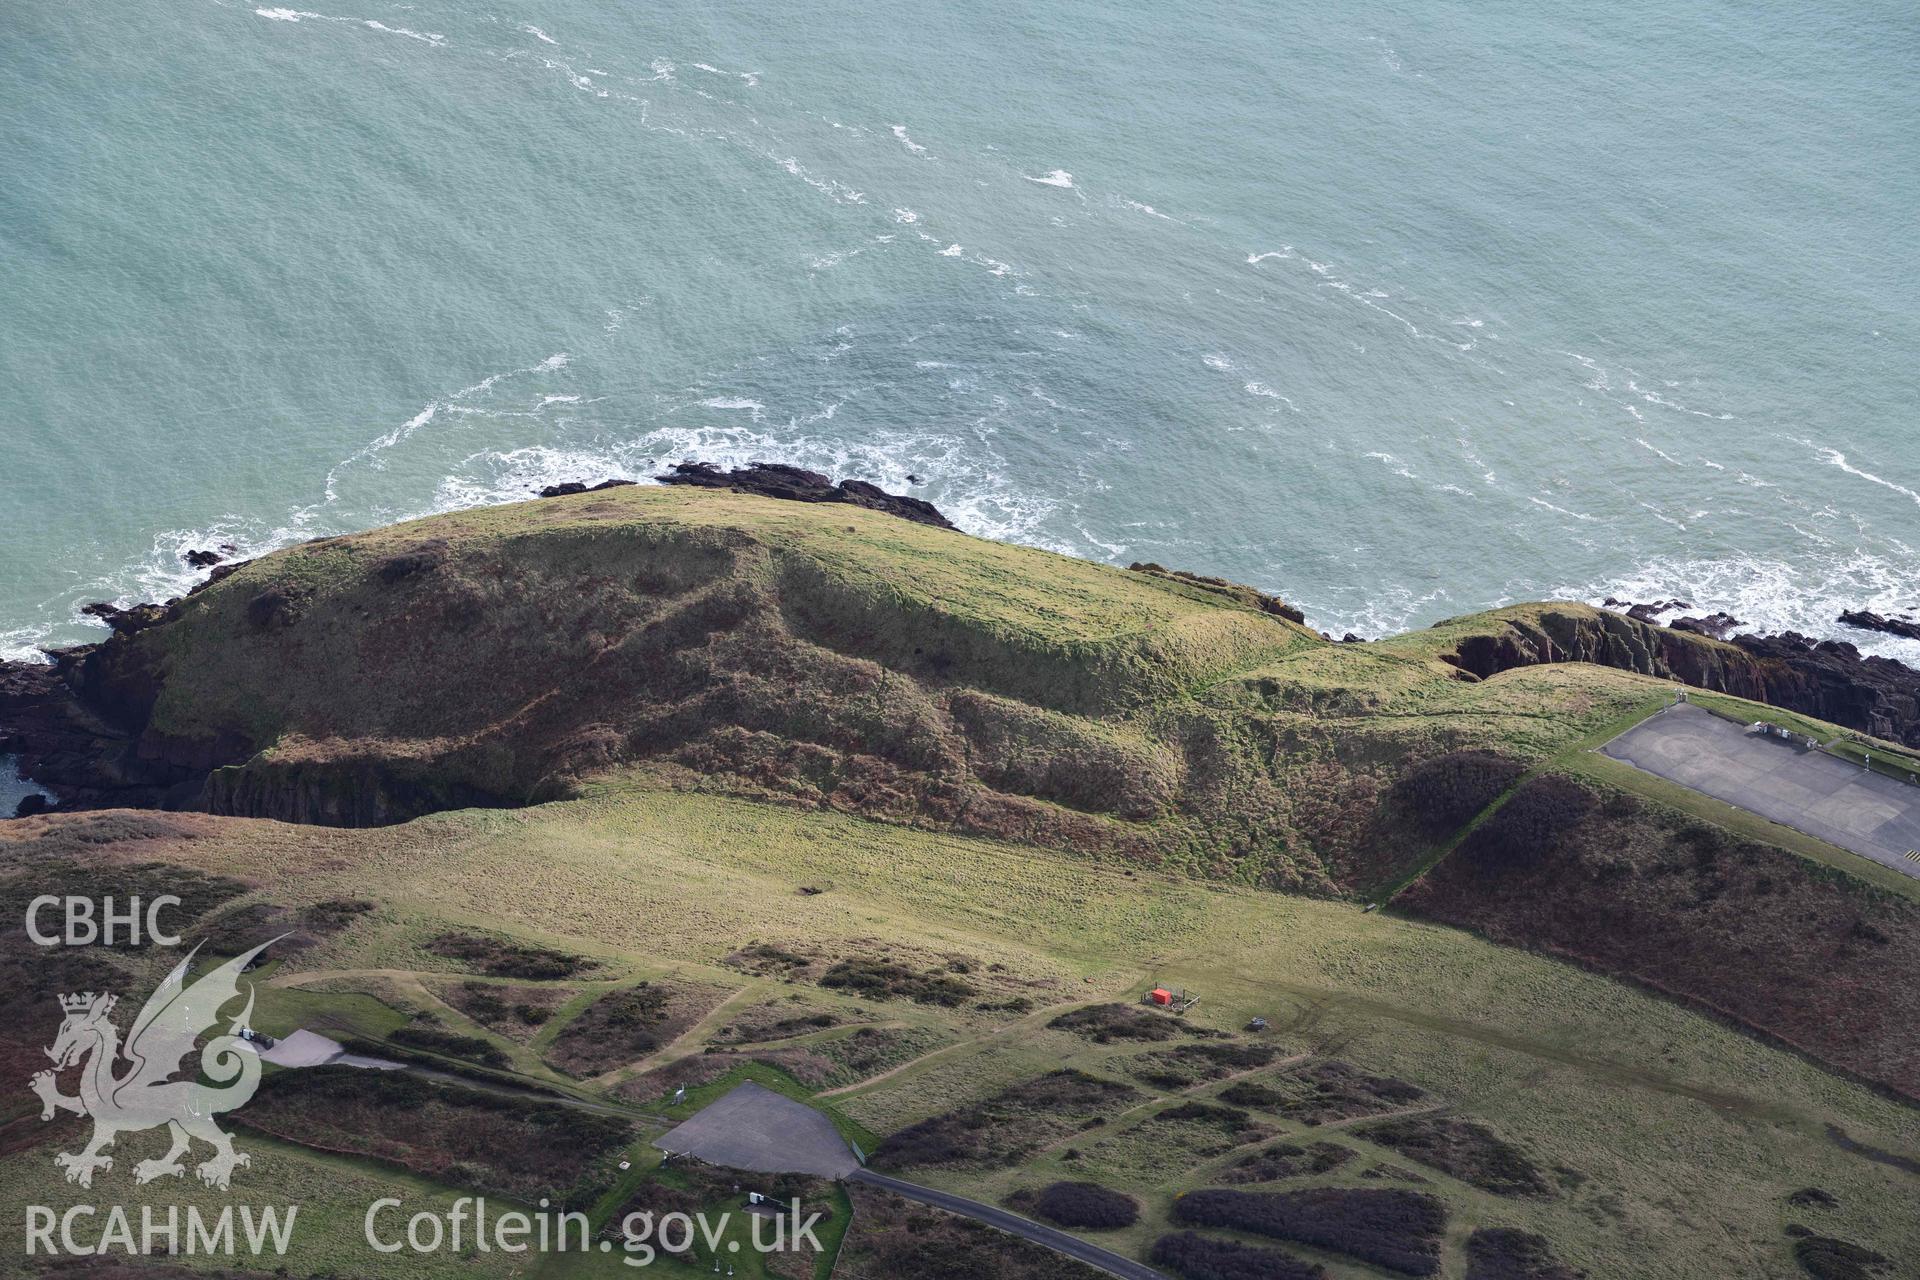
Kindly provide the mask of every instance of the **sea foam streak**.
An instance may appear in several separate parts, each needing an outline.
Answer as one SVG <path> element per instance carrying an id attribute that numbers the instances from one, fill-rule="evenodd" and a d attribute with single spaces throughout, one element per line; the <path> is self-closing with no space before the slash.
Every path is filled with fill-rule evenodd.
<path id="1" fill-rule="evenodd" d="M 1904 496 L 1920 506 L 1920 493 L 1911 488 L 1852 465 L 1844 453 L 1828 447 L 1815 445 L 1807 441 L 1801 442 L 1815 449 L 1822 462 L 1855 477 L 1885 488 Z"/>
<path id="2" fill-rule="evenodd" d="M 373 30 L 405 37 L 443 48 L 446 42 L 445 36 L 435 33 L 425 33 L 403 28 L 390 27 L 376 20 L 365 20 L 363 25 Z"/>
<path id="3" fill-rule="evenodd" d="M 1074 187 L 1073 174 L 1061 169 L 1054 169 L 1044 176 L 1036 177 L 1029 175 L 1022 175 L 1026 180 L 1037 184 L 1070 189 Z"/>

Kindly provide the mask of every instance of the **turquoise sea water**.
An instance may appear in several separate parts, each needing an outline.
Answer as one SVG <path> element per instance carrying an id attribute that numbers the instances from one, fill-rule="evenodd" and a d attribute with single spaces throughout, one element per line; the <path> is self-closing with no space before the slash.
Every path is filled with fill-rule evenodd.
<path id="1" fill-rule="evenodd" d="M 174 594 L 190 582 L 180 550 L 230 541 L 249 551 L 455 506 L 513 498 L 552 480 L 648 475 L 676 458 L 784 460 L 918 490 L 970 530 L 1118 562 L 1145 559 L 1236 577 L 1297 599 L 1318 626 L 1376 634 L 1517 598 L 1681 595 L 1763 626 L 1833 634 L 1841 606 L 1920 607 L 1920 83 L 1920 19 L 1909 5 L 1349 3 L 738 4 L 325 0 L 322 12 L 213 0 L 60 5 L 0 5 L 0 649 L 91 637 L 78 603 Z M 1920 645 L 1853 634 L 1868 649 L 1920 661 Z"/>

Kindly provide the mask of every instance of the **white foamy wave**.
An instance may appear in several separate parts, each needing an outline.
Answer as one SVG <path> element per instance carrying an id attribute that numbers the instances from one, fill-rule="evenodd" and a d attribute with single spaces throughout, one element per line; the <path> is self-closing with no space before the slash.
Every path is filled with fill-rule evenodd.
<path id="1" fill-rule="evenodd" d="M 0 819 L 11 818 L 20 802 L 28 796 L 40 796 L 50 800 L 54 799 L 53 795 L 37 785 L 27 780 L 20 774 L 16 757 L 0 754 Z"/>
<path id="2" fill-rule="evenodd" d="M 407 421 L 371 441 L 328 472 L 324 484 L 325 502 L 337 501 L 337 483 L 343 473 L 354 466 L 364 464 L 378 469 L 384 467 L 381 455 L 403 443 L 445 411 L 464 406 L 462 402 L 489 394 L 502 382 L 525 375 L 555 372 L 567 367 L 571 358 L 567 352 L 558 352 L 531 366 L 491 375 L 446 397 L 431 401 Z"/>
<path id="3" fill-rule="evenodd" d="M 1539 497 L 1530 495 L 1528 501 L 1537 506 L 1580 521 L 1590 523 L 1598 523 L 1598 518 L 1590 514 L 1581 513 L 1557 505 Z"/>
<path id="4" fill-rule="evenodd" d="M 363 25 L 373 30 L 405 37 L 443 48 L 446 43 L 445 37 L 437 33 L 427 33 L 404 28 L 390 27 L 376 20 L 365 20 Z"/>
<path id="5" fill-rule="evenodd" d="M 537 39 L 549 45 L 556 45 L 560 43 L 539 27 L 528 24 L 523 24 L 518 28 L 522 32 L 533 36 Z"/>
<path id="6" fill-rule="evenodd" d="M 1127 198 L 1121 197 L 1118 202 L 1124 207 L 1157 219 L 1183 225 L 1182 220 L 1161 212 L 1151 205 Z"/>
<path id="7" fill-rule="evenodd" d="M 793 156 L 782 157 L 770 151 L 762 151 L 765 155 L 786 172 L 840 203 L 862 205 L 868 202 L 864 193 L 836 179 L 819 177 L 810 171 Z"/>
<path id="8" fill-rule="evenodd" d="M 1226 356 L 1218 354 L 1207 354 L 1202 357 L 1202 362 L 1206 367 L 1219 371 L 1231 371 L 1234 367 L 1233 362 Z"/>
<path id="9" fill-rule="evenodd" d="M 910 136 L 905 126 L 896 124 L 890 127 L 892 135 L 901 142 L 905 149 L 912 154 L 919 155 L 926 153 L 926 147 L 915 142 Z"/>
<path id="10" fill-rule="evenodd" d="M 1064 404 L 1043 392 L 1041 388 L 1034 386 L 1028 386 L 1024 389 L 1030 397 L 1057 411 L 1073 413 L 1084 413 L 1084 410 Z"/>
<path id="11" fill-rule="evenodd" d="M 1263 382 L 1255 381 L 1245 383 L 1243 389 L 1247 394 L 1258 397 L 1278 400 L 1286 405 L 1289 410 L 1298 412 L 1298 407 L 1288 396 L 1275 390 Z"/>
<path id="12" fill-rule="evenodd" d="M 1735 416 L 1729 412 L 1712 412 L 1693 408 L 1670 398 L 1659 392 L 1646 389 L 1638 385 L 1635 376 L 1629 376 L 1626 385 L 1628 391 L 1641 397 L 1642 401 L 1691 415 L 1718 421 L 1732 420 Z M 1669 381 L 1668 386 L 1676 385 Z"/>
<path id="13" fill-rule="evenodd" d="M 337 18 L 313 12 L 296 10 L 290 8 L 278 7 L 269 8 L 263 7 L 252 10 L 259 16 L 272 20 L 297 23 L 303 20 L 326 21 L 348 21 L 343 18 Z"/>
<path id="14" fill-rule="evenodd" d="M 747 411 L 755 422 L 762 421 L 767 408 L 762 402 L 744 397 L 724 396 L 715 396 L 703 399 L 698 402 L 703 407 L 727 411 Z"/>
<path id="15" fill-rule="evenodd" d="M 1293 260 L 1296 255 L 1291 245 L 1283 245 L 1280 250 L 1254 253 L 1249 253 L 1245 261 L 1249 265 L 1257 265 L 1262 262 L 1270 259 L 1285 260 Z"/>
<path id="16" fill-rule="evenodd" d="M 433 506 L 436 511 L 449 511 L 525 500 L 549 486 L 574 482 L 595 484 L 608 479 L 645 481 L 661 470 L 664 461 L 649 450 L 623 446 L 594 449 L 569 449 L 542 445 L 476 453 L 462 460 L 437 485 Z"/>
<path id="17" fill-rule="evenodd" d="M 1802 443 L 1815 450 L 1820 461 L 1847 474 L 1895 492 L 1920 506 L 1920 492 L 1903 484 L 1888 479 L 1852 464 L 1846 455 L 1838 450 L 1803 440 Z"/>
<path id="18" fill-rule="evenodd" d="M 1742 621 L 1742 631 L 1766 634 L 1793 631 L 1816 638 L 1846 640 L 1864 653 L 1897 659 L 1920 669 L 1920 642 L 1849 627 L 1837 621 L 1842 611 L 1861 609 L 1892 616 L 1920 610 L 1920 565 L 1862 551 L 1836 550 L 1796 558 L 1793 562 L 1767 557 L 1739 556 L 1722 559 L 1655 557 L 1618 576 L 1598 582 L 1547 588 L 1541 594 L 1599 602 L 1608 597 L 1636 600 L 1677 597 L 1692 602 L 1699 613 L 1726 610 Z"/>
<path id="19" fill-rule="evenodd" d="M 1664 461 L 1676 467 L 1686 467 L 1684 463 L 1663 451 L 1645 439 L 1636 437 L 1635 443 Z"/>
<path id="20" fill-rule="evenodd" d="M 1406 586 L 1381 586 L 1369 591 L 1365 603 L 1356 608 L 1342 608 L 1304 596 L 1289 598 L 1308 615 L 1311 625 L 1324 628 L 1335 636 L 1350 632 L 1372 638 L 1398 634 L 1435 617 L 1456 611 L 1452 607 L 1442 608 L 1443 603 L 1453 601 L 1448 592 L 1438 589 L 1418 595 Z M 1373 566 L 1364 562 L 1351 565 L 1355 578 L 1365 575 Z"/>
<path id="21" fill-rule="evenodd" d="M 0 661 L 20 663 L 46 663 L 48 659 L 40 647 L 48 639 L 45 629 L 29 627 L 19 627 L 0 630 Z"/>
<path id="22" fill-rule="evenodd" d="M 692 64 L 698 70 L 718 77 L 735 78 L 742 80 L 749 88 L 759 85 L 758 72 L 729 72 L 703 62 L 697 62 Z"/>
<path id="23" fill-rule="evenodd" d="M 909 225 L 916 223 L 919 219 L 919 214 L 911 208 L 897 207 L 893 211 L 894 222 L 898 224 Z"/>
<path id="24" fill-rule="evenodd" d="M 1070 189 L 1074 187 L 1072 174 L 1062 169 L 1055 169 L 1043 176 L 1037 177 L 1029 175 L 1022 175 L 1026 180 L 1037 184 Z"/>

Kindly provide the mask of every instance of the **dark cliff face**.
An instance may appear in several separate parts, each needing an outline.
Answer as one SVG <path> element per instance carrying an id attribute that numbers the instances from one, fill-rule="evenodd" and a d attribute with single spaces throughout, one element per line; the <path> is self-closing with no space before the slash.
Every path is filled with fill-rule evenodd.
<path id="1" fill-rule="evenodd" d="M 18 756 L 26 775 L 56 790 L 62 809 L 114 807 L 199 810 L 217 814 L 336 826 L 372 826 L 400 822 L 448 808 L 496 807 L 546 798 L 538 795 L 511 801 L 472 786 L 416 775 L 401 763 L 375 758 L 316 763 L 288 768 L 248 767 L 259 746 L 238 734 L 191 740 L 153 732 L 148 723 L 163 677 L 151 652 L 129 642 L 132 632 L 119 631 L 105 643 L 62 652 L 53 664 L 0 663 L 0 749 Z"/>
<path id="2" fill-rule="evenodd" d="M 1920 748 L 1920 672 L 1891 659 L 1862 656 L 1853 644 L 1836 641 L 1817 642 L 1792 632 L 1777 636 L 1740 636 L 1733 642 L 1756 662 L 1767 702 Z"/>
<path id="3" fill-rule="evenodd" d="M 114 633 L 103 643 L 56 652 L 50 664 L 0 663 L 0 749 L 18 756 L 25 775 L 56 790 L 63 807 L 197 808 L 209 770 L 246 760 L 254 746 L 236 736 L 213 740 L 176 740 L 148 732 L 149 720 L 164 677 L 154 648 L 140 644 L 138 635 L 175 619 L 175 605 L 141 605 L 106 618 Z"/>
<path id="4" fill-rule="evenodd" d="M 1852 644 L 1815 641 L 1791 632 L 1778 636 L 1742 635 L 1728 644 L 1612 613 L 1548 609 L 1536 621 L 1509 617 L 1498 630 L 1465 637 L 1445 660 L 1482 679 L 1513 668 L 1559 662 L 1595 663 L 1751 699 L 1825 720 L 1906 745 L 1920 747 L 1920 672 L 1893 660 L 1862 656 Z"/>

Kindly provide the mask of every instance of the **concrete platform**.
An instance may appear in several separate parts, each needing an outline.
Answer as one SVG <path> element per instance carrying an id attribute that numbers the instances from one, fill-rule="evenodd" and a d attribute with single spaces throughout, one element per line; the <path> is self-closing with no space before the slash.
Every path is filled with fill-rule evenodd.
<path id="1" fill-rule="evenodd" d="M 672 1153 L 691 1156 L 727 1168 L 766 1173 L 794 1172 L 838 1179 L 852 1174 L 860 1164 L 827 1116 L 751 1081 L 741 1084 L 654 1142 L 655 1146 Z"/>
<path id="2" fill-rule="evenodd" d="M 1604 747 L 1604 754 L 1853 852 L 1910 876 L 1920 879 L 1920 862 L 1905 856 L 1920 849 L 1920 788 L 1875 774 L 1839 758 L 1756 733 L 1695 706 L 1683 703 L 1643 722 Z"/>
<path id="3" fill-rule="evenodd" d="M 305 1068 L 326 1065 L 343 1065 L 382 1070 L 400 1069 L 402 1063 L 349 1052 L 337 1041 L 305 1029 L 299 1029 L 280 1040 L 270 1049 L 256 1051 L 265 1062 L 288 1068 Z"/>

